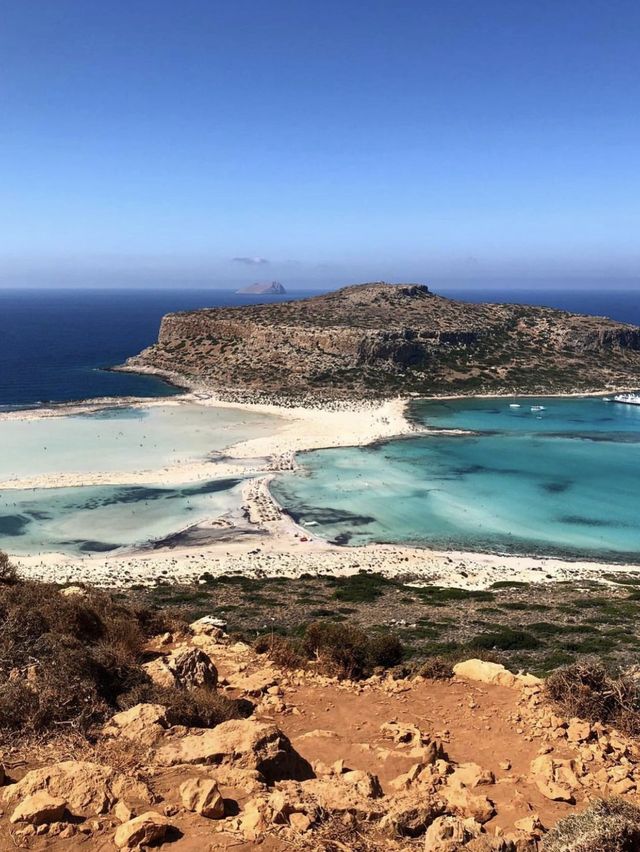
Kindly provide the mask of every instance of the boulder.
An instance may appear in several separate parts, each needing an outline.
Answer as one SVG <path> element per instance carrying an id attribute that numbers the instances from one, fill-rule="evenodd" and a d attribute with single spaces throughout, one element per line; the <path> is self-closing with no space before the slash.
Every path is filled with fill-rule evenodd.
<path id="1" fill-rule="evenodd" d="M 242 769 L 257 770 L 268 782 L 286 778 L 312 778 L 311 767 L 295 751 L 287 737 L 274 725 L 249 719 L 225 721 L 213 729 L 206 729 L 168 742 L 156 751 L 156 762 L 165 766 L 184 764 L 223 765 Z"/>
<path id="2" fill-rule="evenodd" d="M 574 802 L 573 790 L 580 786 L 574 771 L 574 761 L 555 759 L 547 754 L 538 757 L 531 762 L 530 773 L 539 791 L 547 798 L 554 801 L 562 801 L 570 803 Z"/>
<path id="3" fill-rule="evenodd" d="M 576 718 L 572 718 L 569 723 L 567 730 L 567 739 L 571 742 L 577 743 L 585 741 L 589 739 L 592 733 L 591 726 L 589 722 Z"/>
<path id="4" fill-rule="evenodd" d="M 166 818 L 155 812 L 149 811 L 122 824 L 117 828 L 114 838 L 115 846 L 119 849 L 136 849 L 143 846 L 160 843 L 164 838 L 170 826 Z"/>
<path id="5" fill-rule="evenodd" d="M 185 808 L 207 818 L 214 819 L 220 819 L 224 817 L 225 811 L 224 801 L 215 781 L 211 779 L 193 777 L 182 783 L 179 789 L 181 801 Z"/>
<path id="6" fill-rule="evenodd" d="M 442 816 L 435 819 L 426 832 L 425 839 L 424 852 L 459 852 L 470 841 L 480 835 L 483 829 L 481 825 L 472 819 L 464 819 L 454 816 Z"/>
<path id="7" fill-rule="evenodd" d="M 164 658 L 160 657 L 142 665 L 142 668 L 154 684 L 161 687 L 168 688 L 177 686 L 177 681 L 174 673 L 168 666 Z"/>
<path id="8" fill-rule="evenodd" d="M 190 624 L 190 630 L 195 635 L 203 635 L 212 637 L 216 639 L 222 638 L 227 625 L 225 621 L 211 615 L 207 615 Z"/>
<path id="9" fill-rule="evenodd" d="M 387 811 L 380 821 L 380 828 L 394 837 L 398 836 L 415 838 L 423 835 L 436 818 L 442 815 L 444 808 L 443 803 L 435 798 L 430 798 L 422 794 L 418 796 L 413 795 L 394 798 L 390 800 Z"/>
<path id="10" fill-rule="evenodd" d="M 30 771 L 17 783 L 7 786 L 3 792 L 3 797 L 6 802 L 13 803 L 42 790 L 57 798 L 64 799 L 67 804 L 67 808 L 72 815 L 84 818 L 94 817 L 109 811 L 118 799 L 125 795 L 135 800 L 148 802 L 152 801 L 152 796 L 145 784 L 133 778 L 122 775 L 109 766 L 90 762 L 68 760 Z"/>
<path id="11" fill-rule="evenodd" d="M 516 676 L 510 672 L 502 665 L 477 659 L 471 659 L 455 664 L 453 670 L 455 675 L 468 680 L 477 681 L 484 683 L 512 687 L 516 684 Z"/>
<path id="12" fill-rule="evenodd" d="M 442 788 L 440 792 L 448 804 L 448 810 L 463 818 L 470 818 L 479 823 L 483 824 L 492 818 L 496 812 L 493 802 L 485 796 L 472 793 L 470 789 L 454 782 Z"/>
<path id="13" fill-rule="evenodd" d="M 167 666 L 173 674 L 178 685 L 186 689 L 191 689 L 195 687 L 206 687 L 215 688 L 218 680 L 218 672 L 210 657 L 204 651 L 199 648 L 187 646 L 183 646 L 173 651 L 167 659 Z"/>
<path id="14" fill-rule="evenodd" d="M 24 822 L 36 826 L 42 825 L 62 820 L 67 804 L 64 799 L 52 796 L 43 789 L 25 797 L 15 809 L 10 818 L 11 823 Z"/>
<path id="15" fill-rule="evenodd" d="M 128 710 L 115 714 L 103 730 L 105 734 L 124 737 L 146 745 L 151 745 L 161 737 L 168 725 L 165 713 L 165 708 L 157 704 L 142 703 L 134 706 Z"/>
<path id="16" fill-rule="evenodd" d="M 495 775 L 489 770 L 481 768 L 478 764 L 471 762 L 457 765 L 454 771 L 450 777 L 450 781 L 453 783 L 459 782 L 462 786 L 474 788 L 480 786 L 495 784 Z"/>

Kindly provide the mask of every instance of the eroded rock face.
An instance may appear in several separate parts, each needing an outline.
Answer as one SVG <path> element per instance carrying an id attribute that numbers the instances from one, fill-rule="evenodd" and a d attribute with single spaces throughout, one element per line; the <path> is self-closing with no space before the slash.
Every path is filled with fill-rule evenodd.
<path id="1" fill-rule="evenodd" d="M 182 764 L 226 765 L 242 769 L 257 770 L 268 782 L 288 778 L 312 777 L 311 768 L 295 751 L 287 737 L 273 724 L 263 723 L 250 719 L 240 719 L 222 723 L 213 729 L 206 730 L 169 741 L 156 751 L 156 762 L 166 766 Z"/>

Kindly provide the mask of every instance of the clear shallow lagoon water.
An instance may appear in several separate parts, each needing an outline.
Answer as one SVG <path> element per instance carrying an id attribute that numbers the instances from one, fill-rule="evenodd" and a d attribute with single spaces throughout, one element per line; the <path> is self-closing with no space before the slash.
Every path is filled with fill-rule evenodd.
<path id="1" fill-rule="evenodd" d="M 16 555 L 56 552 L 87 555 L 116 550 L 121 547 L 140 545 L 169 536 L 186 527 L 222 515 L 238 506 L 240 502 L 241 479 L 219 479 L 208 482 L 164 488 L 148 486 L 97 486 L 45 489 L 7 490 L 0 493 L 0 548 Z"/>
<path id="2" fill-rule="evenodd" d="M 640 408 L 604 402 L 600 399 L 498 400 L 494 399 L 415 403 L 412 413 L 416 420 L 435 428 L 475 430 L 473 435 L 433 435 L 392 441 L 372 447 L 315 451 L 300 456 L 301 473 L 281 475 L 272 487 L 276 498 L 301 522 L 316 522 L 312 531 L 337 542 L 353 545 L 381 541 L 481 551 L 542 554 L 616 560 L 640 560 Z M 544 405 L 545 411 L 531 412 L 531 405 Z M 509 403 L 520 403 L 521 409 L 510 409 Z"/>
<path id="3" fill-rule="evenodd" d="M 272 430 L 278 419 L 268 415 L 187 403 L 146 407 L 112 408 L 89 414 L 50 417 L 30 420 L 0 420 L 0 480 L 21 479 L 28 477 L 66 473 L 110 472 L 150 470 L 205 458 L 211 453 Z"/>

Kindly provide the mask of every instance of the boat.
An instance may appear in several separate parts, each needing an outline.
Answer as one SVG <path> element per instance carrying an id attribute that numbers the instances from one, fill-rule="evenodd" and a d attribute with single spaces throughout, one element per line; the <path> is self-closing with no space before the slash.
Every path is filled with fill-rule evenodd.
<path id="1" fill-rule="evenodd" d="M 531 409 L 529 409 L 533 412 L 536 412 L 545 410 L 545 406 L 537 405 L 535 406 L 531 406 Z"/>
<path id="2" fill-rule="evenodd" d="M 521 407 L 520 404 L 517 404 L 513 403 L 515 404 L 511 404 L 508 406 L 512 409 L 518 409 Z"/>
<path id="3" fill-rule="evenodd" d="M 613 401 L 615 402 L 632 405 L 640 405 L 640 394 L 625 393 L 627 394 L 620 394 L 613 397 Z"/>

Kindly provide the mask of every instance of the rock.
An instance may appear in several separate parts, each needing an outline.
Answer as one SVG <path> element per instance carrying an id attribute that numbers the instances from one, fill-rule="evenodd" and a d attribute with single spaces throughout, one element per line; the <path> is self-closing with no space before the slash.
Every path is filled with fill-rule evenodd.
<path id="1" fill-rule="evenodd" d="M 136 849 L 144 845 L 157 844 L 163 840 L 170 826 L 166 818 L 156 812 L 148 811 L 120 825 L 115 833 L 114 840 L 115 846 L 120 849 Z"/>
<path id="2" fill-rule="evenodd" d="M 591 726 L 589 722 L 581 720 L 577 718 L 572 718 L 569 723 L 567 730 L 567 739 L 571 742 L 582 742 L 588 740 L 592 733 Z"/>
<path id="3" fill-rule="evenodd" d="M 203 635 L 212 637 L 216 639 L 222 638 L 226 629 L 227 625 L 225 621 L 210 615 L 206 615 L 190 624 L 190 630 L 195 635 Z"/>
<path id="4" fill-rule="evenodd" d="M 456 664 L 453 668 L 454 674 L 459 677 L 469 680 L 490 684 L 494 684 L 509 687 L 513 687 L 516 683 L 516 676 L 510 672 L 502 665 L 495 663 L 483 661 L 476 659 L 471 659 Z"/>
<path id="5" fill-rule="evenodd" d="M 88 597 L 88 591 L 84 587 L 76 585 L 71 585 L 59 590 L 60 594 L 66 597 Z"/>
<path id="6" fill-rule="evenodd" d="M 173 651 L 167 659 L 167 665 L 179 685 L 186 689 L 191 689 L 195 687 L 203 687 L 216 688 L 218 677 L 218 672 L 210 657 L 200 648 L 184 646 Z"/>
<path id="7" fill-rule="evenodd" d="M 118 799 L 126 795 L 135 800 L 150 802 L 153 797 L 145 784 L 133 778 L 122 775 L 109 766 L 83 761 L 70 760 L 61 762 L 30 771 L 18 782 L 5 788 L 2 795 L 6 802 L 16 802 L 41 790 L 48 792 L 51 796 L 64 799 L 71 814 L 78 817 L 87 818 L 100 815 L 110 810 Z"/>
<path id="8" fill-rule="evenodd" d="M 460 764 L 456 767 L 449 779 L 453 782 L 458 782 L 466 787 L 476 787 L 486 785 L 491 785 L 495 783 L 495 775 L 489 770 L 481 768 L 478 764 L 471 762 L 470 763 Z"/>
<path id="9" fill-rule="evenodd" d="M 448 804 L 450 810 L 455 814 L 463 818 L 471 818 L 482 825 L 492 818 L 496 812 L 493 802 L 485 796 L 471 793 L 470 789 L 462 786 L 458 783 L 447 784 L 440 792 Z"/>
<path id="10" fill-rule="evenodd" d="M 532 761 L 530 771 L 536 785 L 542 795 L 551 800 L 573 803 L 574 799 L 571 791 L 580 785 L 573 771 L 573 762 L 555 759 L 547 754 L 538 757 Z"/>
<path id="11" fill-rule="evenodd" d="M 223 798 L 215 781 L 205 778 L 191 778 L 181 784 L 179 789 L 181 801 L 185 808 L 210 819 L 220 819 L 224 817 L 225 809 Z"/>
<path id="12" fill-rule="evenodd" d="M 4 785 L 6 779 L 6 775 L 4 766 L 0 763 L 0 786 Z"/>
<path id="13" fill-rule="evenodd" d="M 146 673 L 154 684 L 161 687 L 169 688 L 177 686 L 177 681 L 174 673 L 169 667 L 163 658 L 160 657 L 142 665 L 142 668 Z"/>
<path id="14" fill-rule="evenodd" d="M 52 796 L 43 789 L 25 797 L 15 809 L 10 818 L 11 823 L 25 822 L 35 826 L 61 821 L 67 806 L 65 799 Z"/>
<path id="15" fill-rule="evenodd" d="M 258 770 L 268 782 L 286 778 L 299 778 L 312 777 L 311 767 L 295 751 L 287 737 L 274 725 L 250 719 L 240 719 L 222 723 L 213 729 L 206 729 L 169 742 L 156 751 L 156 762 L 165 766 L 185 764 L 225 765 L 243 769 Z"/>
<path id="16" fill-rule="evenodd" d="M 289 815 L 289 821 L 292 828 L 299 833 L 304 833 L 310 828 L 313 823 L 312 819 L 307 814 L 299 812 L 295 812 Z"/>
<path id="17" fill-rule="evenodd" d="M 479 836 L 482 831 L 482 826 L 478 823 L 471 819 L 464 819 L 454 816 L 442 816 L 435 819 L 426 832 L 425 839 L 424 852 L 460 852 L 467 842 Z"/>
<path id="18" fill-rule="evenodd" d="M 147 745 L 151 745 L 161 737 L 168 725 L 165 713 L 165 708 L 157 704 L 141 703 L 127 710 L 114 715 L 103 731 L 106 735 L 121 736 Z"/>
<path id="19" fill-rule="evenodd" d="M 256 697 L 260 696 L 277 683 L 275 671 L 267 669 L 262 669 L 249 675 L 236 675 L 230 678 L 231 685 L 243 694 Z"/>
<path id="20" fill-rule="evenodd" d="M 444 808 L 442 802 L 436 799 L 431 799 L 421 794 L 419 797 L 413 796 L 392 799 L 389 803 L 388 809 L 380 822 L 380 828 L 388 832 L 394 837 L 398 836 L 415 838 L 423 835 L 436 818 L 442 815 Z"/>
<path id="21" fill-rule="evenodd" d="M 122 800 L 121 800 L 116 803 L 114 810 L 114 815 L 118 821 L 122 823 L 130 821 L 135 815 L 131 808 Z"/>

